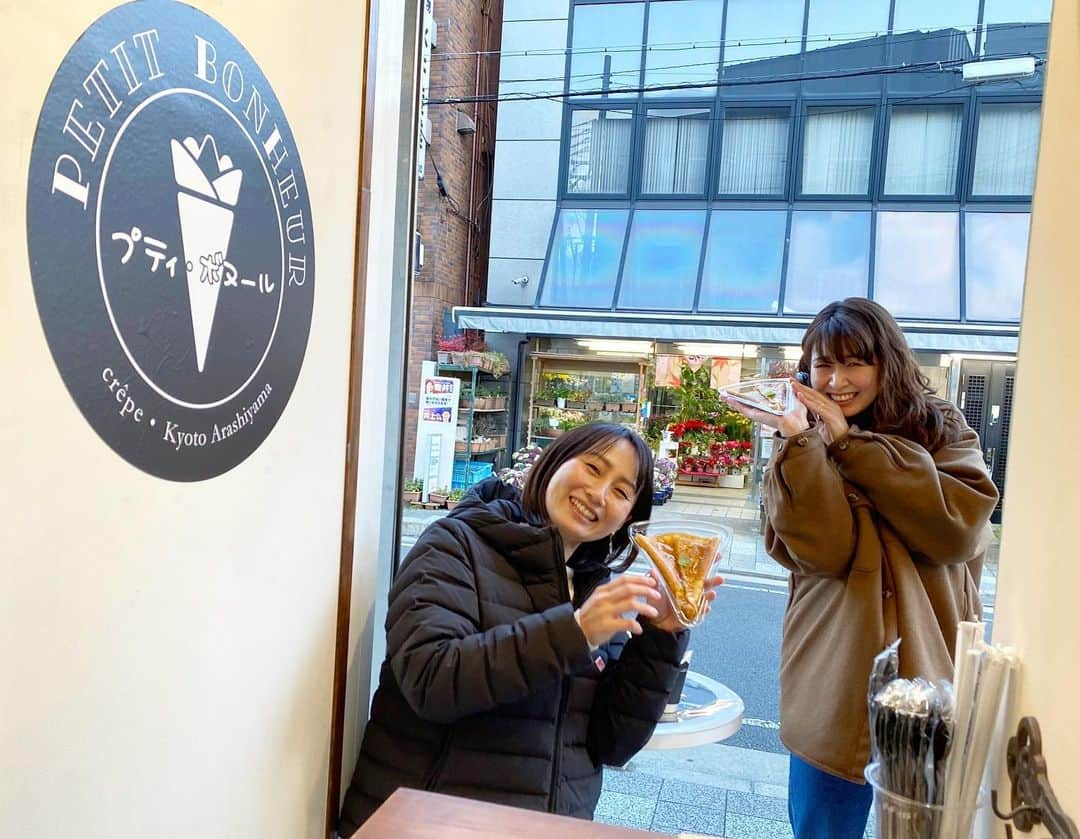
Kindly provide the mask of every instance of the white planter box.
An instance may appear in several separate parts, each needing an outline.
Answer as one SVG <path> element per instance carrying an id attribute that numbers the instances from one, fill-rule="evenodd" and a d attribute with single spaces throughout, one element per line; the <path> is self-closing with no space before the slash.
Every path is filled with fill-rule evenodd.
<path id="1" fill-rule="evenodd" d="M 723 475 L 719 476 L 717 486 L 727 488 L 743 488 L 745 481 L 745 474 L 734 474 L 732 475 Z"/>

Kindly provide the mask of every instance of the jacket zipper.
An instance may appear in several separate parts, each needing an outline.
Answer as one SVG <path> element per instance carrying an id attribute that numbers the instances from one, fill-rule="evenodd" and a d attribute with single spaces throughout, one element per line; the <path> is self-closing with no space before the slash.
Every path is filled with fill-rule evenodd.
<path id="1" fill-rule="evenodd" d="M 450 748 L 450 735 L 447 731 L 443 736 L 439 751 L 435 759 L 424 780 L 423 787 L 424 791 L 433 791 L 443 767 L 447 759 Z"/>
<path id="2" fill-rule="evenodd" d="M 568 701 L 570 686 L 569 679 L 564 676 L 562 680 L 560 701 L 556 723 L 554 747 L 554 757 L 552 769 L 551 788 L 548 805 L 548 812 L 555 813 L 557 805 L 562 752 L 562 727 Z M 553 526 L 552 531 L 555 548 L 556 570 L 563 573 L 555 573 L 559 583 L 560 592 L 564 601 L 570 601 L 570 596 L 561 537 L 557 530 Z"/>

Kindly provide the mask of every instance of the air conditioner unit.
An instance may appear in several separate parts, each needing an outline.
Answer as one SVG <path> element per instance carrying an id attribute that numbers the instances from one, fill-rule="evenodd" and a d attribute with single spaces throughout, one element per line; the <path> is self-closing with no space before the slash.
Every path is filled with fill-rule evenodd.
<path id="1" fill-rule="evenodd" d="M 969 83 L 978 82 L 1001 81 L 1014 79 L 1027 78 L 1033 76 L 1035 71 L 1035 59 L 1031 56 L 1024 57 L 970 62 L 962 64 L 962 77 L 964 81 Z"/>

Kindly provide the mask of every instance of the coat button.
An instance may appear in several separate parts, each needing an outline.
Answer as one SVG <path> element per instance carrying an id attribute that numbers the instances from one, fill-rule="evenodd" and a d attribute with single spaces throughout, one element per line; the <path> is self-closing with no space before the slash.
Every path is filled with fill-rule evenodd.
<path id="1" fill-rule="evenodd" d="M 807 445 L 807 439 L 804 437 L 800 437 L 797 442 L 799 446 L 804 447 Z"/>
<path id="2" fill-rule="evenodd" d="M 848 443 L 846 440 L 842 441 L 838 444 L 838 448 L 841 450 L 847 450 L 848 448 Z"/>
<path id="3" fill-rule="evenodd" d="M 886 589 L 885 589 L 882 595 L 884 599 L 888 599 L 892 598 L 893 594 L 892 590 Z"/>
<path id="4" fill-rule="evenodd" d="M 846 496 L 849 502 L 854 503 L 858 501 L 858 497 L 855 493 L 850 493 Z"/>

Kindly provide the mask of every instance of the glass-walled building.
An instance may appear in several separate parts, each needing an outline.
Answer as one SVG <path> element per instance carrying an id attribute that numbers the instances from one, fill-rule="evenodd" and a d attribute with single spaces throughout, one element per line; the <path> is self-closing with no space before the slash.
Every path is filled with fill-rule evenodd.
<path id="1" fill-rule="evenodd" d="M 1035 167 L 1050 10 L 1050 0 L 694 0 L 506 0 L 503 30 L 487 305 L 456 309 L 457 325 L 524 336 L 735 342 L 772 346 L 796 345 L 810 317 L 826 302 L 851 295 L 871 296 L 897 315 L 914 349 L 942 354 L 946 364 L 973 353 L 1009 360 L 1016 351 Z M 1002 79 L 1002 60 L 1027 58 L 1034 71 Z M 965 82 L 964 68 L 977 65 L 990 79 Z M 954 370 L 948 394 L 957 399 L 961 376 Z"/>

